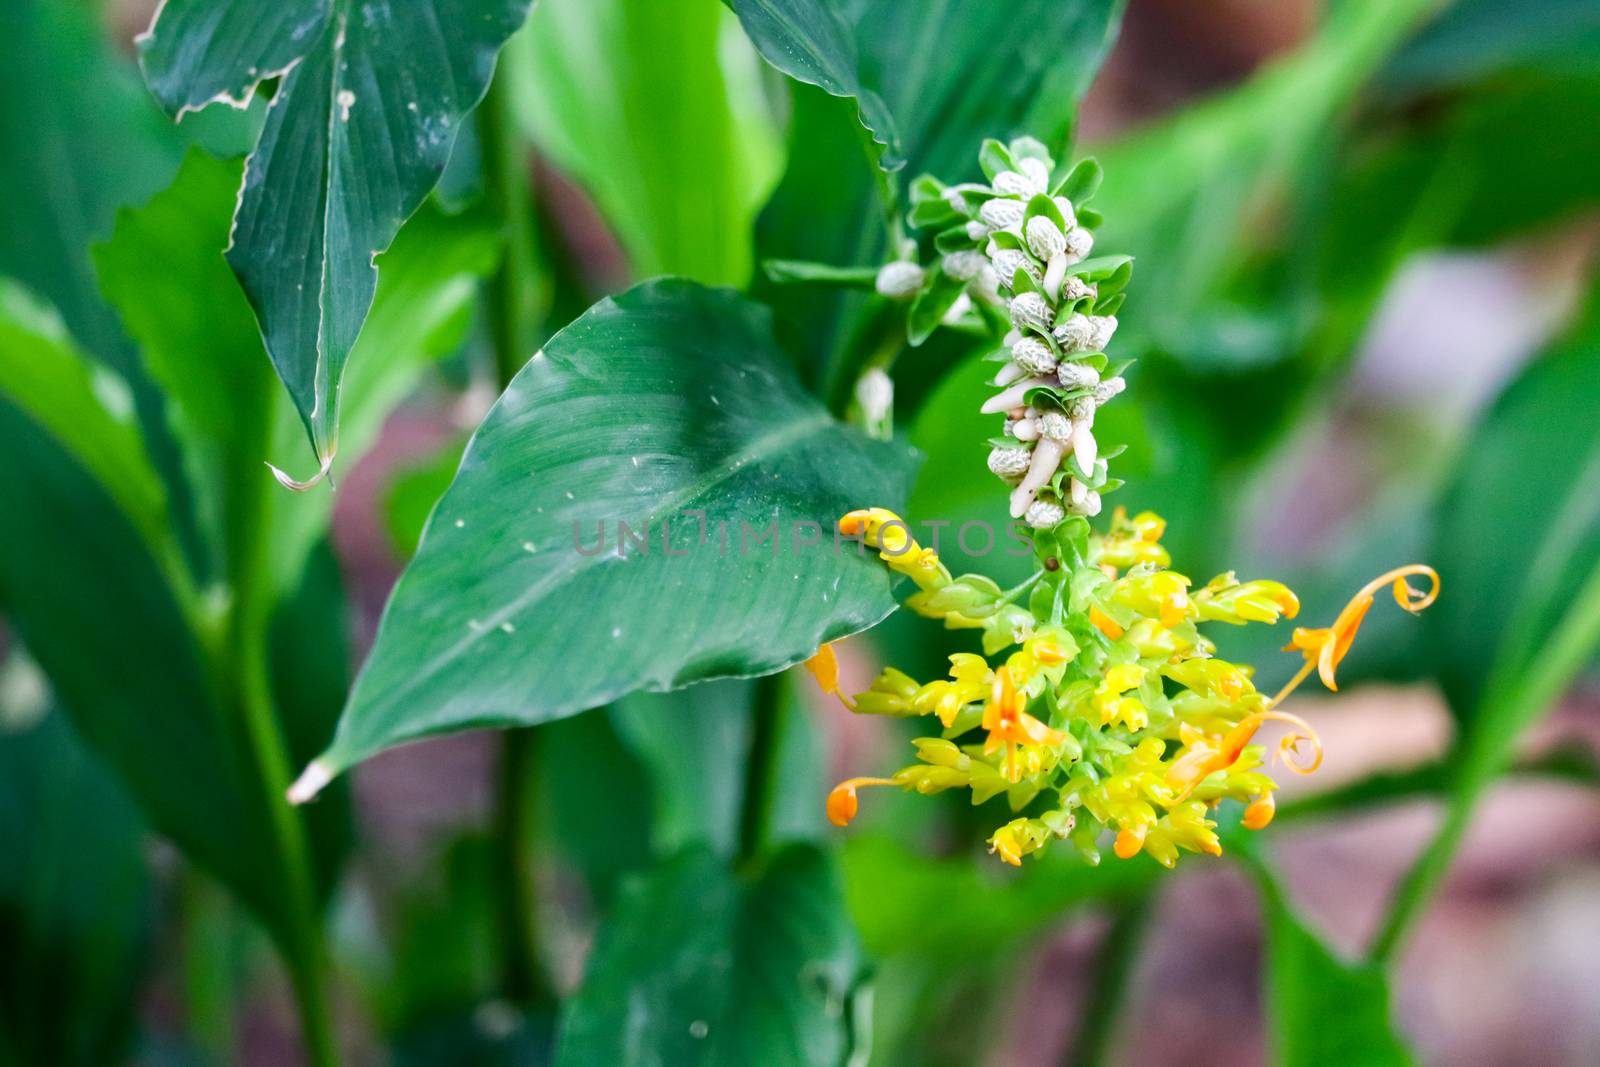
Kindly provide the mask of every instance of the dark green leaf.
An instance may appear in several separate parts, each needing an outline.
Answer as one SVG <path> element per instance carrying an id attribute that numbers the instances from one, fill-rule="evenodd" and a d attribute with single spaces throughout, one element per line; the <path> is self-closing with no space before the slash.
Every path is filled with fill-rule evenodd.
<path id="1" fill-rule="evenodd" d="M 440 177 L 462 120 L 483 95 L 501 44 L 523 22 L 530 0 L 421 0 L 397 5 L 357 4 L 352 0 L 302 0 L 287 9 L 275 0 L 238 0 L 220 8 L 206 0 L 168 0 L 140 44 L 146 75 L 165 105 L 176 113 L 219 96 L 242 98 L 267 75 L 283 73 L 262 133 L 245 171 L 228 258 L 258 315 L 269 353 L 305 424 L 320 464 L 327 466 L 338 447 L 339 388 L 344 369 L 372 303 L 379 273 L 373 264 Z"/>
<path id="2" fill-rule="evenodd" d="M 778 134 L 757 78 L 762 66 L 726 11 L 714 2 L 640 3 L 635 0 L 540 0 L 525 29 L 512 39 L 502 60 L 514 109 L 536 144 L 589 191 L 626 249 L 636 275 L 675 274 L 709 283 L 746 284 L 751 264 L 750 226 L 780 166 Z"/>
<path id="3" fill-rule="evenodd" d="M 779 284 L 810 283 L 873 290 L 879 269 L 871 266 L 845 267 L 802 261 L 772 259 L 762 262 L 763 272 L 768 279 Z"/>
<path id="4" fill-rule="evenodd" d="M 777 854 L 762 872 L 740 879 L 709 853 L 690 851 L 627 886 L 602 932 L 583 987 L 563 1011 L 556 1062 L 564 1067 L 630 1067 L 659 1064 L 694 1067 L 782 1064 L 797 1067 L 834 1067 L 865 1055 L 864 963 L 844 911 L 830 863 L 814 848 L 798 846 Z"/>
<path id="5" fill-rule="evenodd" d="M 119 461 L 134 471 L 144 456 L 136 441 L 119 441 L 115 419 L 89 390 L 67 387 L 89 377 L 83 361 L 58 337 L 29 333 L 27 323 L 0 315 L 0 369 L 26 365 L 35 379 L 52 378 L 51 407 L 47 418 L 30 405 L 30 395 L 0 380 L 0 498 L 7 502 L 0 515 L 0 603 L 45 671 L 80 734 L 123 778 L 155 827 L 239 893 L 279 935 L 287 930 L 288 895 L 269 802 L 237 709 L 225 705 L 206 642 L 215 639 L 215 624 L 186 582 L 181 562 L 163 527 L 151 527 L 125 508 L 126 488 L 100 480 L 106 463 L 87 447 L 124 449 Z M 146 465 L 138 480 L 154 480 Z"/>
<path id="6" fill-rule="evenodd" d="M 1543 0 L 1534 4 L 1521 0 L 1456 0 L 1399 52 L 1384 70 L 1380 82 L 1388 89 L 1412 93 L 1449 87 L 1513 69 L 1548 71 L 1562 66 L 1594 70 L 1600 43 L 1600 6 L 1592 0 Z"/>
<path id="7" fill-rule="evenodd" d="M 0 945 L 0 1063 L 91 1067 L 124 1061 L 134 1028 L 150 907 L 140 823 L 126 796 L 82 748 L 60 715 L 46 713 L 43 719 L 23 725 L 18 717 L 31 712 L 9 705 L 0 707 L 0 856 Z"/>
<path id="8" fill-rule="evenodd" d="M 1389 984 L 1381 968 L 1369 963 L 1349 963 L 1338 958 L 1292 911 L 1272 876 L 1257 860 L 1251 860 L 1262 899 L 1267 935 L 1266 975 L 1268 1019 L 1276 1063 L 1284 1067 L 1325 1067 L 1334 1063 L 1366 1067 L 1403 1067 L 1415 1061 L 1391 1025 Z"/>
<path id="9" fill-rule="evenodd" d="M 254 534 L 249 527 L 259 521 L 249 495 L 267 474 L 262 464 L 270 456 L 285 464 L 313 462 L 294 414 L 279 402 L 262 343 L 245 299 L 223 259 L 240 166 L 193 153 L 171 188 L 140 208 L 121 212 L 112 240 L 94 251 L 103 291 L 122 314 L 127 331 L 138 341 L 151 374 L 166 392 L 167 413 L 179 441 L 215 552 L 224 559 Z M 383 279 L 360 343 L 351 372 L 352 398 L 343 415 L 342 452 L 353 463 L 370 447 L 389 411 L 413 390 L 427 363 L 459 341 L 474 294 L 474 280 L 492 268 L 499 247 L 496 235 L 480 215 L 448 217 L 424 207 L 381 259 Z M 299 581 L 306 555 L 324 532 L 332 505 L 330 494 L 276 494 L 271 503 L 272 567 L 279 589 L 287 590 Z"/>
<path id="10" fill-rule="evenodd" d="M 666 690 L 709 678 L 767 673 L 804 659 L 821 643 L 870 626 L 894 608 L 885 573 L 875 559 L 832 549 L 833 522 L 850 508 L 901 503 L 912 463 L 909 449 L 866 440 L 830 419 L 791 379 L 777 355 L 765 312 L 730 292 L 664 279 L 602 302 L 556 337 L 519 373 L 473 437 L 458 475 L 431 517 L 416 558 L 398 583 L 334 741 L 308 781 L 343 769 L 389 745 L 448 730 L 545 721 L 601 705 L 635 690 Z M 622 548 L 620 522 L 650 546 Z"/>
<path id="11" fill-rule="evenodd" d="M 1471 436 L 1472 443 L 1441 506 L 1432 559 L 1443 580 L 1442 606 L 1427 617 L 1442 658 L 1441 679 L 1472 748 L 1494 754 L 1490 762 L 1499 767 L 1510 758 L 1517 735 L 1545 709 L 1589 658 L 1600 635 L 1600 422 L 1593 418 L 1593 398 L 1600 394 L 1600 315 L 1592 308 L 1587 323 L 1528 368 L 1503 394 Z"/>
<path id="12" fill-rule="evenodd" d="M 819 87 L 834 97 L 854 97 L 860 121 L 880 147 L 879 162 L 885 170 L 898 170 L 905 162 L 895 121 L 879 94 L 865 84 L 863 65 L 844 5 L 835 0 L 725 0 L 738 16 L 754 45 L 771 64 L 797 80 Z"/>

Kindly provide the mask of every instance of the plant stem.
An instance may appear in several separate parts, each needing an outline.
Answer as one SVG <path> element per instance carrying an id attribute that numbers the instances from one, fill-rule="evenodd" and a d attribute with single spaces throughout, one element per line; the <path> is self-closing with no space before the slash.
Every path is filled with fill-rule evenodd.
<path id="1" fill-rule="evenodd" d="M 783 713 L 783 676 L 782 672 L 762 677 L 755 682 L 752 714 L 753 718 L 748 751 L 739 830 L 738 859 L 744 865 L 757 858 L 768 844 Z"/>
<path id="2" fill-rule="evenodd" d="M 477 115 L 486 200 L 498 218 L 504 246 L 502 260 L 486 286 L 486 307 L 496 380 L 502 391 L 537 349 L 543 296 L 539 285 L 529 173 L 530 151 L 511 117 L 503 71 L 494 79 Z M 502 944 L 501 995 L 523 1008 L 547 1008 L 555 1000 L 542 963 L 534 906 L 536 900 L 533 809 L 539 736 L 532 726 L 508 729 L 502 735 L 494 828 L 499 876 L 499 925 Z"/>
<path id="3" fill-rule="evenodd" d="M 287 745 L 277 717 L 268 662 L 268 630 L 272 608 L 269 521 L 275 488 L 269 479 L 260 478 L 236 488 L 242 513 L 228 561 L 228 573 L 234 599 L 229 619 L 226 646 L 228 680 L 244 728 L 246 744 L 266 794 L 264 800 L 286 876 L 285 910 L 288 929 L 278 931 L 294 991 L 309 1062 L 316 1067 L 330 1067 L 340 1062 L 328 996 L 328 957 L 315 872 L 304 822 L 285 796 L 292 777 Z"/>
<path id="4" fill-rule="evenodd" d="M 496 76 L 478 109 L 478 125 L 485 198 L 499 221 L 505 251 L 496 272 L 487 282 L 487 311 L 497 379 L 502 390 L 538 348 L 543 297 L 535 248 L 535 222 L 532 208 L 529 147 L 516 127 L 508 105 L 504 77 Z"/>
<path id="5" fill-rule="evenodd" d="M 1078 1034 L 1062 1061 L 1065 1067 L 1097 1067 L 1106 1062 L 1118 1036 L 1117 1023 L 1123 1012 L 1138 954 L 1152 908 L 1153 890 L 1144 890 L 1118 904 L 1096 960 L 1095 979 L 1083 1011 Z"/>
<path id="6" fill-rule="evenodd" d="M 510 1002 L 525 1007 L 548 1007 L 554 1000 L 544 972 L 534 912 L 536 892 L 534 881 L 535 860 L 531 843 L 538 751 L 541 734 L 533 727 L 505 730 L 502 740 L 495 829 L 499 875 L 501 935 L 504 953 L 501 963 L 501 994 Z"/>

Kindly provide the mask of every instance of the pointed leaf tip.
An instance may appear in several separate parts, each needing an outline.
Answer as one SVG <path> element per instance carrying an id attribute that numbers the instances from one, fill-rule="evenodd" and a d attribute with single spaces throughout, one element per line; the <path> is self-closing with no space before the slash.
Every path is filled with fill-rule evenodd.
<path id="1" fill-rule="evenodd" d="M 333 780 L 335 773 L 333 767 L 322 759 L 318 759 L 311 762 L 286 792 L 287 800 L 291 805 L 300 806 L 312 800 Z"/>

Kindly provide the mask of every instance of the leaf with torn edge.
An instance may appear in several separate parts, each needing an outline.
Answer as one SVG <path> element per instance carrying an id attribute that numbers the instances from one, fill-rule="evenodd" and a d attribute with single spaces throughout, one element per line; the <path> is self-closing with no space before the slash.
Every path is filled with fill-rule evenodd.
<path id="1" fill-rule="evenodd" d="M 168 0 L 139 44 L 146 79 L 166 107 L 177 115 L 215 101 L 240 103 L 267 77 L 281 77 L 263 131 L 246 167 L 227 257 L 256 313 L 269 354 L 307 430 L 319 464 L 318 474 L 305 483 L 278 475 L 291 488 L 307 488 L 326 473 L 338 449 L 339 381 L 372 303 L 378 277 L 374 262 L 436 183 L 449 157 L 460 123 L 485 93 L 500 46 L 522 24 L 532 0 L 231 0 Z"/>

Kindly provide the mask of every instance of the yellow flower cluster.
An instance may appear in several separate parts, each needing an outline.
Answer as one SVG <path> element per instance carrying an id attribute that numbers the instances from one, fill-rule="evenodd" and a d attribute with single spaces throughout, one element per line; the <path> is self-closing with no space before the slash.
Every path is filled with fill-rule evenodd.
<path id="1" fill-rule="evenodd" d="M 907 606 L 953 627 L 982 629 L 987 656 L 1013 649 L 998 664 L 976 654 L 954 654 L 948 677 L 921 683 L 890 667 L 852 701 L 839 693 L 835 651 L 826 645 L 809 664 L 821 685 L 856 713 L 934 718 L 941 730 L 914 742 L 918 761 L 888 778 L 855 778 L 842 783 L 827 797 L 828 818 L 843 826 L 856 814 L 860 787 L 890 785 L 925 794 L 965 788 L 976 805 L 1003 794 L 1015 816 L 989 837 L 990 850 L 1012 865 L 1056 840 L 1070 840 L 1090 863 L 1099 861 L 1102 838 L 1125 860 L 1142 852 L 1171 868 L 1182 851 L 1220 854 L 1214 814 L 1224 800 L 1240 803 L 1244 827 L 1259 830 L 1272 820 L 1277 783 L 1262 770 L 1267 752 L 1252 741 L 1263 722 L 1280 719 L 1295 727 L 1279 747 L 1288 768 L 1308 774 L 1320 764 L 1321 747 L 1309 725 L 1276 707 L 1315 668 L 1328 687 L 1378 589 L 1392 582 L 1397 604 L 1416 613 L 1437 594 L 1437 576 L 1426 566 L 1401 567 L 1364 588 L 1329 628 L 1296 630 L 1289 648 L 1304 653 L 1306 664 L 1290 684 L 1270 698 L 1255 688 L 1250 667 L 1218 659 L 1200 623 L 1271 623 L 1298 615 L 1298 598 L 1283 584 L 1221 575 L 1199 589 L 1173 569 L 1160 541 L 1166 524 L 1150 512 L 1130 517 L 1118 508 L 1107 531 L 1095 534 L 1082 516 L 1035 535 L 1041 565 L 1027 582 L 1008 592 L 983 576 L 952 577 L 934 552 L 919 546 L 894 514 L 874 508 L 844 516 L 839 530 L 862 539 L 919 587 Z M 1427 575 L 1434 587 L 1424 595 L 1405 584 L 1409 574 Z"/>

